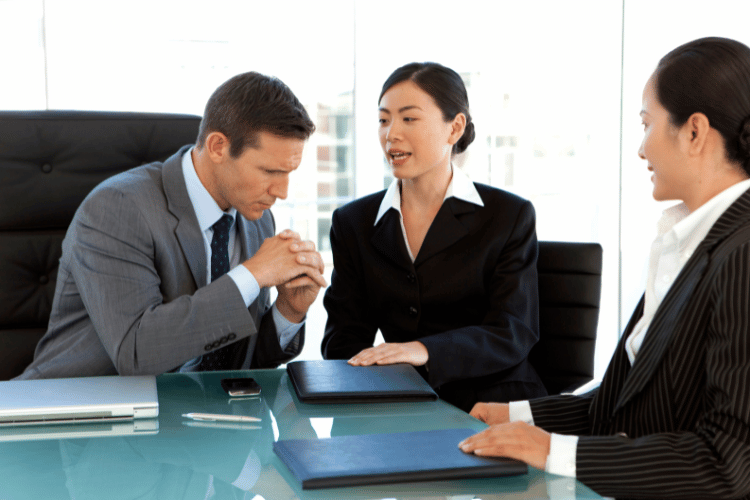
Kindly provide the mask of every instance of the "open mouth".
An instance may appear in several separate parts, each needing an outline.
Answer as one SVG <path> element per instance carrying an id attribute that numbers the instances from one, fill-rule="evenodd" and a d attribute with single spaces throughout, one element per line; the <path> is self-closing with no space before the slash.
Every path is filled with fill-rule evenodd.
<path id="1" fill-rule="evenodd" d="M 388 155 L 392 163 L 396 164 L 400 164 L 406 161 L 411 155 L 411 153 L 403 151 L 397 150 L 389 150 Z"/>

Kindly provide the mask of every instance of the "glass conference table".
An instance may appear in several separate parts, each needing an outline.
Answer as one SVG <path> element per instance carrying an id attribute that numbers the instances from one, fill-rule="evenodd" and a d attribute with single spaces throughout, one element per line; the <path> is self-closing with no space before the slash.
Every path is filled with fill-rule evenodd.
<path id="1" fill-rule="evenodd" d="M 0 428 L 0 499 L 77 499 L 237 499 L 260 500 L 325 499 L 446 499 L 455 500 L 486 499 L 567 498 L 590 499 L 602 498 L 580 482 L 547 474 L 531 467 L 526 475 L 513 477 L 396 484 L 351 488 L 304 490 L 272 450 L 272 442 L 281 439 L 318 439 L 331 436 L 455 428 L 483 429 L 487 426 L 443 401 L 389 404 L 313 405 L 300 403 L 283 369 L 189 374 L 165 374 L 157 378 L 160 407 L 158 421 L 35 427 L 25 434 Z M 263 396 L 253 399 L 230 399 L 219 386 L 222 377 L 252 376 L 261 384 Z M 247 415 L 261 417 L 258 424 L 201 422 L 183 418 L 183 414 L 192 412 Z"/>

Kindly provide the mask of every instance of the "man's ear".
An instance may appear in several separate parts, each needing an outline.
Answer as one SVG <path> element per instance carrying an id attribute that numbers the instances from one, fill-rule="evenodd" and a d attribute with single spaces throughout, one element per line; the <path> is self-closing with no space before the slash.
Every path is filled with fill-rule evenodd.
<path id="1" fill-rule="evenodd" d="M 692 155 L 698 155 L 703 153 L 705 149 L 711 127 L 708 119 L 706 115 L 697 111 L 691 115 L 683 127 L 683 129 L 688 136 L 688 152 Z"/>
<path id="2" fill-rule="evenodd" d="M 215 163 L 222 163 L 225 159 L 229 157 L 230 149 L 230 144 L 228 138 L 223 133 L 214 131 L 208 134 L 204 143 L 204 147 L 210 159 Z"/>

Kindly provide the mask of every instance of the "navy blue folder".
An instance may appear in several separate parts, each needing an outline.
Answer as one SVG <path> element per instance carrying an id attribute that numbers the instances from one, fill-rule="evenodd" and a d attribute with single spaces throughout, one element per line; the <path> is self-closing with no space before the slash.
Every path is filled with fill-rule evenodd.
<path id="1" fill-rule="evenodd" d="M 307 360 L 287 363 L 287 371 L 300 401 L 307 403 L 355 403 L 417 401 L 434 401 L 438 396 L 412 365 L 404 364 L 359 367 L 350 365 L 344 360 Z"/>
<path id="2" fill-rule="evenodd" d="M 470 429 L 448 429 L 415 432 L 342 436 L 322 439 L 281 440 L 273 444 L 273 450 L 301 484 L 302 489 L 313 489 L 409 482 L 432 481 L 519 475 L 527 473 L 527 464 L 512 459 L 479 457 L 462 452 L 458 447 L 458 442 L 477 432 Z"/>

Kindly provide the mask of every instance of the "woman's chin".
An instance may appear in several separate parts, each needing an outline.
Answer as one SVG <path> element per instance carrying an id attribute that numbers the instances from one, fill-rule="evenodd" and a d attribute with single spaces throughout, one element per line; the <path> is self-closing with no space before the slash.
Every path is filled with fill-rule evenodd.
<path id="1" fill-rule="evenodd" d="M 407 168 L 391 166 L 391 172 L 393 176 L 397 179 L 402 180 L 409 179 L 413 177 Z"/>

